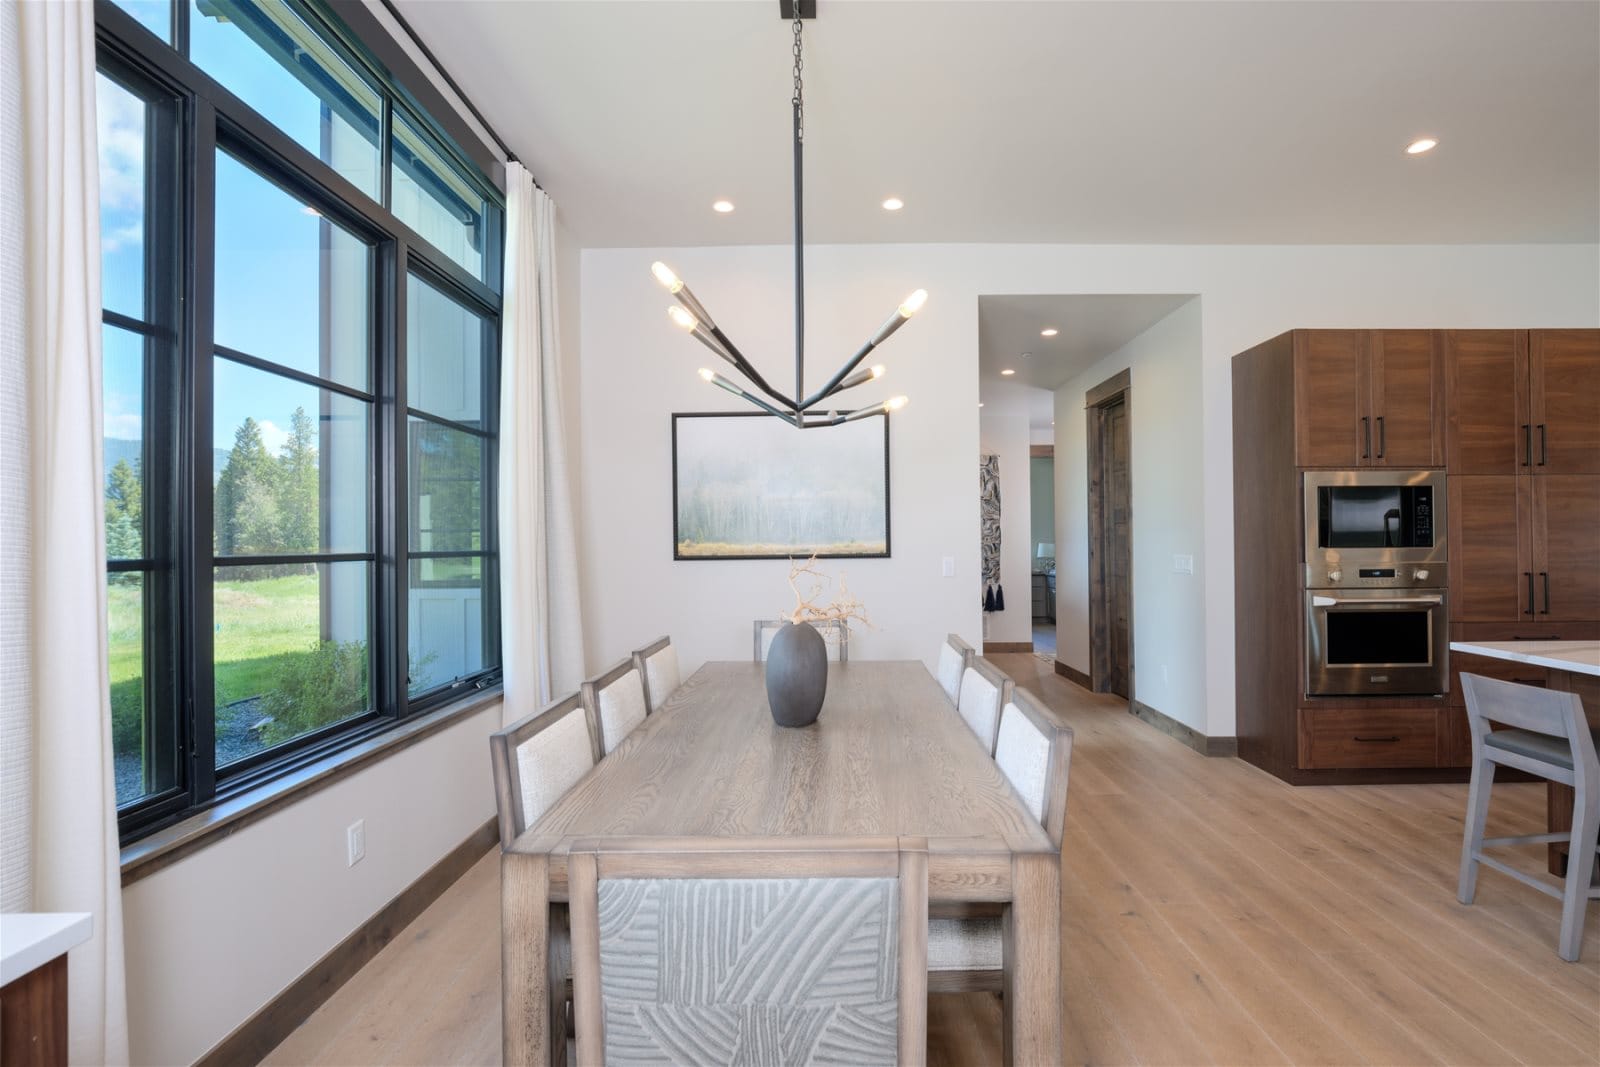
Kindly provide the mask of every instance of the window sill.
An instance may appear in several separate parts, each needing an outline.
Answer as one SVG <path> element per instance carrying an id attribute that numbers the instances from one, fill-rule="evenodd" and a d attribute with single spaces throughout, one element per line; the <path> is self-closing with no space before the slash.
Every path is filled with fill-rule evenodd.
<path id="1" fill-rule="evenodd" d="M 496 685 L 424 714 L 393 729 L 226 800 L 121 849 L 121 883 L 124 888 L 261 819 L 286 806 L 299 801 L 478 712 L 504 696 L 502 688 Z"/>

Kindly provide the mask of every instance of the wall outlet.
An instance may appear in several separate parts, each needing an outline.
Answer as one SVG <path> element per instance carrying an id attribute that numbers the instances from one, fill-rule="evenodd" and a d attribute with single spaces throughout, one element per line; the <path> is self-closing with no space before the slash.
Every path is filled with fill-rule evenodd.
<path id="1" fill-rule="evenodd" d="M 1173 557 L 1173 563 L 1172 568 L 1174 573 L 1194 574 L 1194 556 L 1186 554 L 1175 554 Z"/>
<path id="2" fill-rule="evenodd" d="M 955 557 L 942 557 L 942 577 L 954 577 L 955 573 Z"/>
<path id="3" fill-rule="evenodd" d="M 365 856 L 365 838 L 364 819 L 360 819 L 350 825 L 347 829 L 347 866 L 352 867 Z"/>

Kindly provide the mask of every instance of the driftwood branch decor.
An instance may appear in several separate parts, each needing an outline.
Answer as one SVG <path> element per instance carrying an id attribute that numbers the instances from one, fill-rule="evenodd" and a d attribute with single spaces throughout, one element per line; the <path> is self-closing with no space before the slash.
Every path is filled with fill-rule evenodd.
<path id="1" fill-rule="evenodd" d="M 784 621 L 800 624 L 806 623 L 839 622 L 848 628 L 854 620 L 868 627 L 874 626 L 867 615 L 864 603 L 850 593 L 844 574 L 839 575 L 838 589 L 831 602 L 825 605 L 819 603 L 832 579 L 817 568 L 817 558 L 813 556 L 802 563 L 791 560 L 788 582 L 796 598 L 796 608 L 780 616 Z M 809 586 L 803 590 L 800 585 L 807 580 Z"/>

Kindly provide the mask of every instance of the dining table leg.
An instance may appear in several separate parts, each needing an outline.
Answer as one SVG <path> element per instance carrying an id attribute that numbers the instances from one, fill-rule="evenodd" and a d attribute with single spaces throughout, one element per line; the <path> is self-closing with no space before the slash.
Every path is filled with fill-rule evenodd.
<path id="1" fill-rule="evenodd" d="M 1017 1065 L 1056 1064 L 1062 1062 L 1063 1048 L 1061 985 L 1061 929 L 1060 854 L 1055 852 L 1015 853 L 1012 863 L 1012 900 L 1004 916 L 1003 1035 L 1004 1063 Z"/>
<path id="2" fill-rule="evenodd" d="M 504 1065 L 542 1065 L 550 1063 L 551 1003 L 548 987 L 550 937 L 547 853 L 502 852 L 501 868 L 502 911 L 501 926 L 502 1057 Z"/>

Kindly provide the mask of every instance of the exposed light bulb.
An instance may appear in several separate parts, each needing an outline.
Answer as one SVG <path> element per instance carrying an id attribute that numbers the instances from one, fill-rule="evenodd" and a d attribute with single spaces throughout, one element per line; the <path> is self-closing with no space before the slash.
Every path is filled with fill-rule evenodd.
<path id="1" fill-rule="evenodd" d="M 668 307 L 667 312 L 674 325 L 691 332 L 697 328 L 699 324 L 696 318 L 680 306 L 674 305 Z"/>
<path id="2" fill-rule="evenodd" d="M 720 213 L 730 213 L 734 211 L 735 207 L 732 201 L 725 199 L 720 199 L 713 202 L 711 206 L 714 211 Z"/>
<path id="3" fill-rule="evenodd" d="M 714 372 L 707 368 L 700 368 L 697 373 L 702 380 L 708 383 L 713 382 L 716 376 Z"/>
<path id="4" fill-rule="evenodd" d="M 908 396 L 900 395 L 885 401 L 883 407 L 885 412 L 890 412 L 899 410 L 903 408 L 908 404 L 909 400 Z"/>
<path id="5" fill-rule="evenodd" d="M 877 379 L 883 377 L 887 369 L 885 365 L 879 364 L 871 366 L 870 371 L 872 378 Z"/>
<path id="6" fill-rule="evenodd" d="M 899 306 L 899 313 L 903 318 L 908 319 L 918 312 L 925 303 L 928 297 L 927 290 L 919 289 L 906 298 L 905 302 Z"/>
<path id="7" fill-rule="evenodd" d="M 1059 332 L 1057 328 L 1049 327 L 1041 330 L 1041 337 L 1052 337 L 1057 336 Z"/>
<path id="8" fill-rule="evenodd" d="M 901 210 L 904 206 L 904 201 L 897 197 L 889 197 L 882 202 L 883 209 L 891 212 Z"/>
<path id="9" fill-rule="evenodd" d="M 651 267 L 652 273 L 657 280 L 674 295 L 683 288 L 683 283 L 673 271 L 662 262 L 656 260 Z"/>
<path id="10" fill-rule="evenodd" d="M 1406 151 L 1409 154 L 1416 155 L 1425 153 L 1436 147 L 1438 143 L 1436 139 L 1424 137 L 1416 140 L 1407 146 Z"/>
<path id="11" fill-rule="evenodd" d="M 1015 374 L 1014 369 L 1008 368 L 1000 370 L 1000 374 L 1003 376 L 1011 376 Z"/>

